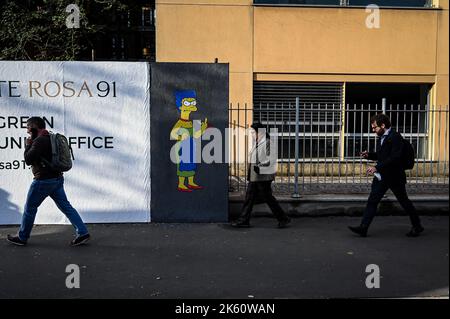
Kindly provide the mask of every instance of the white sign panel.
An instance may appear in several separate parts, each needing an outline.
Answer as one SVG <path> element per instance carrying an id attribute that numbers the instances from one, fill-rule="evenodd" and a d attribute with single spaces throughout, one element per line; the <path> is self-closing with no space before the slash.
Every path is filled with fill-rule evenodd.
<path id="1" fill-rule="evenodd" d="M 147 63 L 109 62 L 58 62 L 0 61 L 0 224 L 16 224 L 20 223 L 29 186 L 33 178 L 31 170 L 24 162 L 23 155 L 26 136 L 26 120 L 32 116 L 44 117 L 48 130 L 64 134 L 71 144 L 75 158 L 73 168 L 65 174 L 65 188 L 69 201 L 78 210 L 84 221 L 89 223 L 142 222 L 150 222 L 150 152 L 149 67 Z M 39 208 L 36 220 L 36 224 L 67 224 L 68 220 L 57 208 L 51 199 L 47 198 Z"/>

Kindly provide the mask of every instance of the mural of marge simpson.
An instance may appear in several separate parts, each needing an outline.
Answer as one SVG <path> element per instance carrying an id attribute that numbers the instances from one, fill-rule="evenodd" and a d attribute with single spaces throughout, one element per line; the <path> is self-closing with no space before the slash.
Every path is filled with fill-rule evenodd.
<path id="1" fill-rule="evenodd" d="M 197 169 L 197 164 L 195 160 L 196 148 L 196 139 L 199 139 L 204 133 L 208 126 L 207 117 L 201 124 L 198 130 L 190 118 L 191 113 L 197 111 L 197 99 L 195 90 L 181 90 L 175 92 L 175 103 L 180 117 L 173 127 L 170 134 L 171 139 L 177 141 L 175 148 L 178 182 L 177 189 L 181 192 L 191 192 L 194 190 L 199 190 L 204 188 L 197 184 L 194 179 Z"/>

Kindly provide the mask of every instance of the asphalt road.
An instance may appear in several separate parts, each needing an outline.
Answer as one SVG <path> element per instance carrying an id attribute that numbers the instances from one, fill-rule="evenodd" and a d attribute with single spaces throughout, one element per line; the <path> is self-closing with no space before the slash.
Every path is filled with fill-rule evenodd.
<path id="1" fill-rule="evenodd" d="M 244 298 L 306 298 L 449 297 L 449 218 L 442 216 L 424 217 L 425 234 L 417 239 L 403 236 L 409 229 L 408 217 L 377 217 L 368 238 L 356 237 L 346 229 L 347 225 L 358 225 L 359 217 L 294 218 L 291 228 L 277 230 L 275 220 L 268 218 L 254 218 L 250 229 L 234 229 L 218 224 L 133 224 L 89 225 L 93 239 L 89 245 L 69 248 L 68 244 L 74 232 L 70 226 L 36 226 L 27 247 L 19 247 L 8 244 L 5 239 L 7 234 L 16 232 L 17 227 L 0 227 L 0 298 Z M 380 268 L 380 288 L 367 289 L 366 284 L 366 266 L 374 263 Z M 68 289 L 66 285 L 66 267 L 70 263 L 80 267 L 80 288 Z"/>

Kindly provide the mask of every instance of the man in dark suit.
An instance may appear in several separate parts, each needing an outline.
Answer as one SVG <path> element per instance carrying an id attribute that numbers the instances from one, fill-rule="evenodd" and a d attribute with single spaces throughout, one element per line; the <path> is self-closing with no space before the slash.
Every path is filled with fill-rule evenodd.
<path id="1" fill-rule="evenodd" d="M 402 163 L 402 155 L 404 142 L 402 136 L 391 127 L 390 119 L 384 114 L 379 114 L 371 118 L 371 123 L 372 131 L 376 133 L 378 137 L 376 152 L 369 152 L 365 151 L 361 153 L 361 157 L 371 160 L 377 161 L 376 166 L 367 168 L 367 173 L 374 176 L 371 191 L 363 218 L 360 226 L 354 227 L 349 227 L 351 231 L 358 234 L 363 237 L 367 236 L 368 229 L 372 221 L 376 214 L 378 205 L 389 188 L 393 192 L 402 207 L 409 215 L 412 225 L 412 229 L 406 235 L 409 237 L 418 237 L 424 230 L 419 217 L 412 203 L 409 199 L 406 190 L 406 175 Z"/>

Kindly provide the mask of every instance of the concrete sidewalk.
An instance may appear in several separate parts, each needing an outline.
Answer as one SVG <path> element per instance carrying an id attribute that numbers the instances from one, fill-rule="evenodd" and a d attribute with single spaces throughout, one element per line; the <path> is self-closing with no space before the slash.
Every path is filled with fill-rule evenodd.
<path id="1" fill-rule="evenodd" d="M 17 232 L 17 227 L 0 227 L 0 298 L 253 298 L 297 298 L 448 297 L 449 277 L 449 218 L 442 216 L 425 216 L 422 221 L 427 230 L 421 238 L 408 238 L 403 235 L 410 229 L 407 217 L 377 217 L 368 238 L 356 237 L 347 230 L 347 225 L 357 225 L 360 219 L 351 217 L 294 218 L 292 227 L 277 230 L 275 220 L 267 218 L 253 218 L 251 229 L 233 229 L 221 224 L 130 224 L 90 225 L 93 240 L 88 246 L 67 247 L 74 230 L 69 226 L 36 226 L 28 246 L 24 247 L 13 246 L 5 241 L 6 234 Z M 81 270 L 81 289 L 67 289 L 65 285 L 66 276 L 65 269 L 68 264 L 78 264 Z M 365 284 L 368 264 L 377 264 L 381 272 L 381 289 L 368 289 Z"/>

